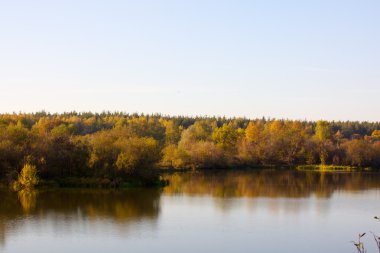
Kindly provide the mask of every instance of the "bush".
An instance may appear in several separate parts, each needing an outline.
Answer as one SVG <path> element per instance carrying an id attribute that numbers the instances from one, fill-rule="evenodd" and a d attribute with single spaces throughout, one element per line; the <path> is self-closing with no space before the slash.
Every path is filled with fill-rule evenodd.
<path id="1" fill-rule="evenodd" d="M 39 183 L 39 179 L 37 175 L 37 167 L 28 163 L 26 164 L 25 164 L 18 178 L 18 182 L 21 186 L 23 188 L 32 188 L 38 184 Z"/>

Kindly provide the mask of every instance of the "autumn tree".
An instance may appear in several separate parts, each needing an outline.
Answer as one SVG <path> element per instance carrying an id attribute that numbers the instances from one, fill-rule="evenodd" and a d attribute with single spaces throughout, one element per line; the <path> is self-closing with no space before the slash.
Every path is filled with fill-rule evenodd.
<path id="1" fill-rule="evenodd" d="M 367 166 L 371 165 L 371 163 L 374 157 L 375 152 L 372 145 L 368 142 L 364 140 L 357 140 L 356 139 L 348 141 L 342 145 L 346 153 L 346 160 L 347 164 L 360 167 L 363 166 Z"/>
<path id="2" fill-rule="evenodd" d="M 114 144 L 120 151 L 115 162 L 116 168 L 128 174 L 134 174 L 138 172 L 138 170 L 147 169 L 151 168 L 154 164 L 158 162 L 160 158 L 159 153 L 158 144 L 156 140 L 150 137 L 132 137 L 125 139 L 118 139 Z"/>
<path id="3" fill-rule="evenodd" d="M 319 146 L 320 160 L 321 164 L 326 164 L 329 155 L 328 151 L 328 147 L 330 143 L 332 136 L 332 129 L 330 123 L 326 121 L 318 121 L 316 126 L 315 133 L 316 140 L 319 142 Z"/>
<path id="4" fill-rule="evenodd" d="M 21 186 L 23 188 L 29 189 L 34 187 L 35 186 L 39 183 L 39 178 L 37 175 L 37 167 L 28 163 L 24 165 L 18 178 L 18 182 Z"/>
<path id="5" fill-rule="evenodd" d="M 236 146 L 237 142 L 242 135 L 243 133 L 244 132 L 240 129 L 236 129 L 232 126 L 229 124 L 223 124 L 223 126 L 219 128 L 215 128 L 212 134 L 212 139 L 214 140 L 218 147 L 222 148 L 220 149 L 231 151 L 236 150 Z"/>

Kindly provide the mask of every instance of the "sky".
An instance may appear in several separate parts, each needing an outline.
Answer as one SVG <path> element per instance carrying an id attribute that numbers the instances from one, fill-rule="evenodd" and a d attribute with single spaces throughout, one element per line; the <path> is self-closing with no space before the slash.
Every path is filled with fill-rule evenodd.
<path id="1" fill-rule="evenodd" d="M 134 0 L 67 0 L 63 1 L 19 0 L 0 0 L 0 113 L 46 111 L 51 112 L 78 111 L 115 111 L 147 113 L 159 113 L 167 115 L 208 115 L 257 118 L 266 117 L 287 119 L 380 121 L 380 0 L 259 0 Z"/>

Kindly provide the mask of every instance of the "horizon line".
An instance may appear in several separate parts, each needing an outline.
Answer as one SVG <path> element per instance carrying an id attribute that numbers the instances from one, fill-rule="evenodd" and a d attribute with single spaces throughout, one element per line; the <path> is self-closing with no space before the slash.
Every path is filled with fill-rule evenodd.
<path id="1" fill-rule="evenodd" d="M 90 111 L 74 111 L 76 110 L 57 112 L 59 111 L 52 112 L 42 109 L 44 110 L 25 112 L 27 111 L 0 112 L 0 116 L 7 115 L 35 115 L 39 113 L 44 113 L 48 116 L 62 115 L 67 114 L 75 114 L 82 115 L 87 113 L 96 115 L 105 114 L 121 114 L 125 116 L 131 116 L 135 115 L 142 116 L 156 116 L 172 118 L 186 117 L 195 119 L 198 118 L 210 119 L 215 118 L 222 118 L 227 120 L 242 119 L 251 121 L 252 120 L 262 120 L 273 121 L 277 120 L 282 121 L 289 121 L 312 122 L 324 121 L 331 122 L 347 122 L 370 123 L 380 123 L 380 121 L 360 120 L 330 120 L 321 118 L 316 120 L 304 118 L 305 119 L 283 118 L 279 117 L 279 118 L 268 116 L 255 117 L 241 116 L 211 115 L 203 114 L 197 115 L 175 114 L 166 114 L 159 112 L 151 112 L 147 113 L 141 112 L 129 112 L 121 110 L 108 110 L 96 111 L 98 110 Z"/>

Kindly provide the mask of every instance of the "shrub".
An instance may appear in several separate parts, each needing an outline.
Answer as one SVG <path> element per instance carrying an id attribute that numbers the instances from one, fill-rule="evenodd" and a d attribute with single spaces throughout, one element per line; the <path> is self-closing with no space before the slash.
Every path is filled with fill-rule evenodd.
<path id="1" fill-rule="evenodd" d="M 32 188 L 38 184 L 39 183 L 39 179 L 37 175 L 37 167 L 28 163 L 26 164 L 25 164 L 18 178 L 18 182 L 21 186 L 23 188 Z"/>

